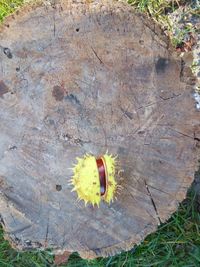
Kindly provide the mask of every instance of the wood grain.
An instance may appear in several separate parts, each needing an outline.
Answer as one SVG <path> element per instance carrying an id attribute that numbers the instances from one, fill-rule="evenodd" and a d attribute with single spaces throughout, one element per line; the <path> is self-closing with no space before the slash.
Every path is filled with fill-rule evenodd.
<path id="1" fill-rule="evenodd" d="M 6 236 L 17 249 L 50 248 L 60 253 L 66 251 L 71 252 L 78 251 L 81 256 L 87 258 L 112 255 L 129 249 L 140 242 L 150 233 L 156 230 L 160 222 L 165 222 L 178 207 L 179 202 L 183 200 L 192 181 L 197 162 L 197 147 L 200 116 L 194 105 L 193 90 L 194 78 L 188 68 L 184 67 L 184 62 L 176 58 L 169 46 L 169 42 L 158 26 L 140 14 L 134 13 L 131 7 L 119 2 L 105 1 L 65 1 L 59 0 L 53 5 L 41 4 L 25 7 L 16 14 L 8 18 L 0 30 L 0 176 L 1 180 L 0 211 Z M 124 188 L 117 201 L 110 205 L 102 202 L 99 209 L 76 202 L 76 192 L 71 193 L 71 188 L 68 183 L 72 175 L 70 168 L 76 162 L 76 158 L 90 152 L 98 158 L 107 151 L 118 156 L 120 168 L 124 170 L 121 184 Z"/>

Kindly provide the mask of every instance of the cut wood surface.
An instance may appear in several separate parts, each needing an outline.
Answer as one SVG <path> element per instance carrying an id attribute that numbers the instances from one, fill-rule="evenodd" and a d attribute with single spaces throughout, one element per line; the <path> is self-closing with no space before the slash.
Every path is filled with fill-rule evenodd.
<path id="1" fill-rule="evenodd" d="M 60 1 L 50 5 L 43 3 L 27 6 L 17 13 L 9 17 L 0 29 L 0 210 L 3 226 L 7 237 L 17 249 L 46 248 L 50 247 L 59 252 L 67 251 L 71 252 L 78 251 L 82 257 L 89 258 L 112 255 L 131 248 L 140 242 L 150 233 L 156 230 L 159 224 L 166 221 L 185 197 L 186 193 L 192 182 L 197 164 L 197 143 L 200 139 L 200 113 L 196 110 L 193 95 L 194 77 L 181 59 L 177 59 L 170 48 L 168 40 L 154 23 L 141 15 L 134 13 L 132 8 L 124 3 L 108 1 Z M 76 161 L 76 157 L 81 157 L 86 153 L 91 153 L 97 157 L 107 152 L 118 156 L 120 167 L 123 171 L 123 180 L 118 181 L 124 188 L 116 201 L 110 205 L 102 202 L 99 208 L 76 201 L 77 196 L 68 183 L 72 175 L 71 167 Z"/>

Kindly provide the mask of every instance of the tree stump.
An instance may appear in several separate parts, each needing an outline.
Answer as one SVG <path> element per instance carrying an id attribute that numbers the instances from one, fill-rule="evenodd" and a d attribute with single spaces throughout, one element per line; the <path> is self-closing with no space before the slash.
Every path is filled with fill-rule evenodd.
<path id="1" fill-rule="evenodd" d="M 159 224 L 166 221 L 185 197 L 187 190 L 192 182 L 197 163 L 197 143 L 200 139 L 200 113 L 196 110 L 193 95 L 194 78 L 182 60 L 176 58 L 169 46 L 169 42 L 160 29 L 151 21 L 139 14 L 134 13 L 132 8 L 124 3 L 108 1 L 59 1 L 52 5 L 42 4 L 27 6 L 7 19 L 0 30 L 0 181 L 1 188 L 0 211 L 4 230 L 12 245 L 20 250 L 51 247 L 56 251 L 78 251 L 83 258 L 90 258 L 112 255 L 131 248 L 140 242 L 150 233 L 156 230 Z M 102 202 L 99 208 L 76 201 L 77 195 L 68 184 L 72 174 L 71 167 L 76 161 L 76 157 L 81 157 L 86 153 L 91 153 L 97 157 L 107 152 L 118 156 L 120 167 L 123 171 L 122 191 L 117 200 L 110 205 Z"/>

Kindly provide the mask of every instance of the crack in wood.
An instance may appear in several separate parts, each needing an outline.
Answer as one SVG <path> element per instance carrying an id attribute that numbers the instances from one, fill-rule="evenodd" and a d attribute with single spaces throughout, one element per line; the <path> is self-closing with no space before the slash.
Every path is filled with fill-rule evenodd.
<path id="1" fill-rule="evenodd" d="M 148 185 L 148 187 L 152 187 L 151 188 L 156 190 L 165 194 L 173 196 L 172 195 L 172 194 L 160 189 L 150 185 Z"/>
<path id="2" fill-rule="evenodd" d="M 177 97 L 181 96 L 181 93 L 177 94 L 177 95 L 173 93 L 173 96 L 167 97 L 163 97 L 159 95 L 160 98 L 165 101 L 171 99 L 173 99 Z"/>
<path id="3" fill-rule="evenodd" d="M 189 138 L 195 140 L 194 137 L 181 132 L 173 128 L 169 127 L 168 126 L 169 129 L 181 135 Z"/>
<path id="4" fill-rule="evenodd" d="M 196 132 L 194 132 L 194 140 L 198 142 L 200 142 L 200 138 L 196 136 Z"/>
<path id="5" fill-rule="evenodd" d="M 159 215 L 158 210 L 156 206 L 155 202 L 152 195 L 148 185 L 145 179 L 144 180 L 145 186 L 149 196 L 151 200 L 151 202 L 156 214 L 160 224 L 162 223 L 162 222 Z"/>
<path id="6" fill-rule="evenodd" d="M 180 68 L 180 72 L 179 76 L 180 80 L 182 80 L 184 76 L 184 71 L 185 63 L 183 59 L 181 59 Z"/>
<path id="7" fill-rule="evenodd" d="M 127 108 L 126 110 L 121 107 L 122 108 L 120 108 L 123 113 L 123 115 L 130 119 L 131 121 L 133 118 L 133 113 L 129 112 Z"/>
<path id="8" fill-rule="evenodd" d="M 176 94 L 178 95 L 173 95 L 173 96 L 166 98 L 162 98 L 164 97 L 159 96 L 161 100 L 160 101 L 156 101 L 152 103 L 146 104 L 148 105 L 138 107 L 136 111 L 141 109 L 146 108 L 159 103 L 162 102 L 170 100 L 178 97 L 182 95 L 183 94 Z"/>
<path id="9" fill-rule="evenodd" d="M 56 28 L 55 17 L 55 13 L 54 15 L 53 24 L 53 28 L 54 38 L 56 35 Z"/>
<path id="10" fill-rule="evenodd" d="M 48 217 L 46 231 L 45 239 L 45 243 L 46 247 L 48 244 L 47 240 L 48 242 L 49 228 L 49 215 Z"/>
<path id="11" fill-rule="evenodd" d="M 1 224 L 5 226 L 5 223 L 3 218 L 1 214 L 0 215 L 0 224 Z"/>
<path id="12" fill-rule="evenodd" d="M 104 65 L 104 63 L 98 55 L 97 53 L 91 45 L 91 48 L 94 54 L 100 62 L 100 63 Z"/>
<path id="13" fill-rule="evenodd" d="M 139 206 L 140 203 L 138 201 L 132 194 L 129 190 L 127 186 L 123 185 L 123 186 L 129 194 L 129 195 L 134 201 L 135 202 L 139 203 L 138 204 Z M 156 218 L 146 209 L 145 210 L 150 217 L 154 219 Z M 138 192 L 142 193 L 144 192 L 140 192 L 138 189 Z M 148 194 L 147 194 L 148 196 L 150 195 Z"/>

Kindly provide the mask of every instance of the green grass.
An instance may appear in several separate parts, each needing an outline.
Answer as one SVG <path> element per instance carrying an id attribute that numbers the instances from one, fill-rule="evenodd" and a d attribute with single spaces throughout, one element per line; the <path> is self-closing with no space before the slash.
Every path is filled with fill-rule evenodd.
<path id="1" fill-rule="evenodd" d="M 168 222 L 160 226 L 157 232 L 150 235 L 138 246 L 127 252 L 122 253 L 117 256 L 104 259 L 100 258 L 95 260 L 87 261 L 82 259 L 75 253 L 71 255 L 68 264 L 61 266 L 76 267 L 111 267 L 155 267 L 200 267 L 200 210 L 197 198 L 194 193 L 189 193 L 188 198 L 180 206 L 177 212 L 171 218 Z M 48 267 L 53 266 L 53 256 L 51 251 L 40 252 L 36 251 L 20 253 L 11 248 L 8 242 L 4 240 L 2 228 L 0 231 L 0 267 Z M 128 0 L 129 3 L 139 10 L 147 14 L 159 23 L 171 34 L 174 30 L 173 26 L 168 17 L 171 12 L 178 8 L 179 4 L 186 3 L 191 5 L 187 12 L 191 12 L 192 16 L 198 13 L 196 6 L 192 5 L 192 1 L 176 1 L 156 0 Z M 0 22 L 6 16 L 23 4 L 24 0 L 0 0 Z M 181 42 L 184 38 L 185 34 L 194 30 L 190 28 L 185 28 L 181 29 L 176 29 L 177 34 L 172 39 L 175 46 Z"/>
<path id="2" fill-rule="evenodd" d="M 19 8 L 24 2 L 24 0 L 0 0 L 0 20 L 1 22 L 4 18 L 6 16 L 14 12 L 16 8 Z"/>
<path id="3" fill-rule="evenodd" d="M 187 23 L 188 17 L 195 17 L 200 19 L 200 4 L 198 0 L 166 0 L 128 0 L 126 1 L 140 11 L 145 13 L 155 21 L 161 25 L 162 27 L 168 34 L 171 39 L 173 46 L 176 47 L 183 43 L 187 38 L 189 33 L 193 33 L 197 31 L 191 23 Z M 184 6 L 185 7 L 181 12 L 180 20 L 182 20 L 182 25 L 175 25 L 170 19 L 170 14 L 179 8 Z"/>
<path id="4" fill-rule="evenodd" d="M 129 5 L 130 4 L 140 11 L 146 13 L 156 21 L 163 25 L 167 27 L 170 27 L 170 23 L 167 14 L 168 12 L 173 11 L 177 8 L 177 2 L 175 1 L 170 2 L 165 0 L 128 0 Z"/>

